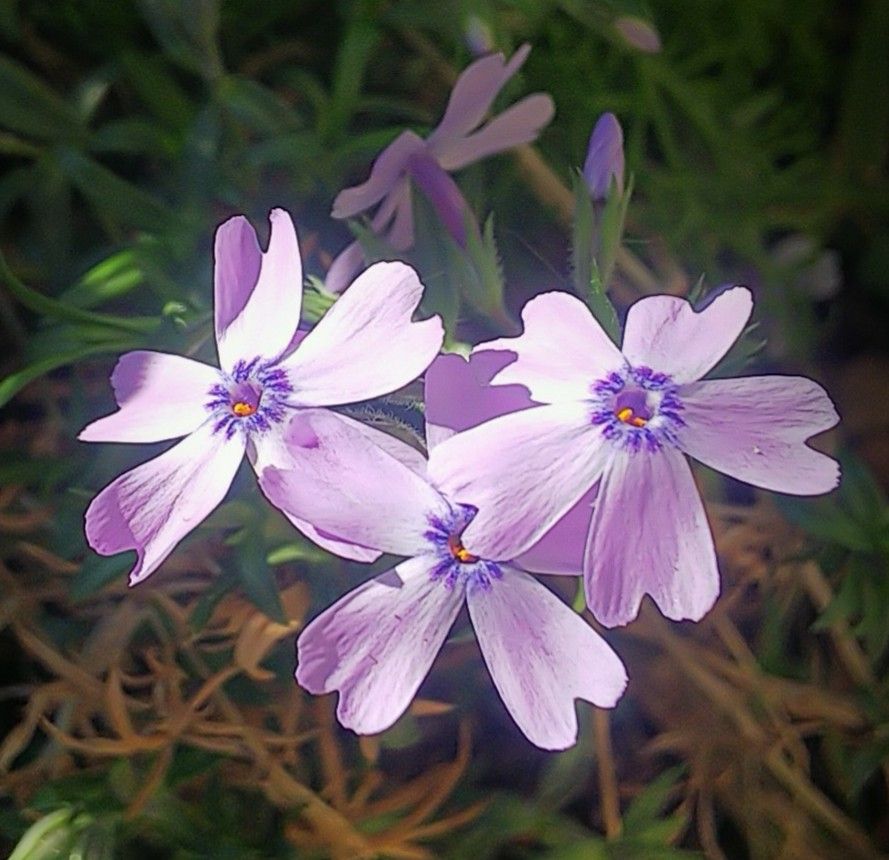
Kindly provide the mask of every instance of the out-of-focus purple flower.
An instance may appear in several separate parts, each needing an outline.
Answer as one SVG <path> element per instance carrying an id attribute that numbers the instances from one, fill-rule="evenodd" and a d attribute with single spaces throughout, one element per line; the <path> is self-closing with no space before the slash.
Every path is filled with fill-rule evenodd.
<path id="1" fill-rule="evenodd" d="M 645 53 L 658 53 L 662 47 L 660 38 L 657 31 L 650 22 L 635 16 L 621 16 L 614 21 L 614 28 L 627 44 Z"/>
<path id="2" fill-rule="evenodd" d="M 752 310 L 752 293 L 738 286 L 723 292 L 698 313 L 684 298 L 649 296 L 630 307 L 621 351 L 611 341 L 583 303 L 566 293 L 554 292 L 536 297 L 523 308 L 524 334 L 479 345 L 477 351 L 507 350 L 518 356 L 492 379 L 492 384 L 524 384 L 539 406 L 499 417 L 447 439 L 430 452 L 430 476 L 457 503 L 470 500 L 480 511 L 465 532 L 465 541 L 484 557 L 500 557 L 502 545 L 517 555 L 538 541 L 591 487 L 598 487 L 583 563 L 588 606 L 604 625 L 626 624 L 636 616 L 643 595 L 649 594 L 670 619 L 700 619 L 712 605 L 720 590 L 715 552 L 703 507 L 685 454 L 719 471 L 764 489 L 799 495 L 825 494 L 838 484 L 838 463 L 804 444 L 808 438 L 833 426 L 839 418 L 826 392 L 817 383 L 801 377 L 773 376 L 703 380 L 743 331 Z"/>
<path id="3" fill-rule="evenodd" d="M 259 477 L 265 493 L 276 504 L 297 517 L 311 516 L 313 524 L 326 535 L 406 557 L 406 562 L 355 589 L 315 619 L 298 637 L 298 684 L 315 694 L 339 691 L 338 720 L 360 734 L 383 732 L 405 711 L 439 651 L 462 605 L 466 604 L 485 661 L 502 700 L 522 731 L 534 744 L 547 749 L 563 749 L 575 743 L 578 728 L 573 700 L 580 697 L 602 707 L 614 706 L 626 686 L 626 672 L 615 652 L 575 613 L 513 561 L 507 535 L 502 556 L 480 556 L 462 535 L 477 513 L 471 504 L 455 504 L 425 476 L 425 461 L 416 462 L 416 452 L 393 439 L 386 452 L 365 435 L 319 410 L 302 412 L 291 420 L 288 443 L 291 460 L 289 468 L 267 468 Z"/>
<path id="4" fill-rule="evenodd" d="M 413 180 L 428 197 L 439 214 L 448 213 L 445 223 L 458 243 L 465 241 L 463 213 L 468 209 L 455 184 L 445 182 L 440 175 L 434 177 L 433 164 L 445 175 L 486 157 L 534 140 L 553 115 L 554 107 L 550 96 L 538 93 L 526 97 L 482 125 L 484 119 L 499 92 L 523 64 L 531 48 L 524 44 L 507 63 L 502 54 L 493 54 L 475 61 L 462 73 L 455 84 L 442 120 L 425 141 L 412 131 L 402 132 L 376 159 L 366 182 L 342 191 L 334 201 L 332 215 L 336 218 L 350 218 L 377 206 L 371 221 L 371 228 L 397 250 L 407 250 L 414 241 L 411 184 Z M 333 262 L 326 276 L 326 289 L 335 293 L 342 290 L 362 264 L 363 257 L 359 244 L 351 243 Z"/>
<path id="5" fill-rule="evenodd" d="M 277 208 L 270 215 L 271 229 L 268 250 L 262 253 L 254 230 L 243 216 L 230 219 L 218 229 L 215 242 L 215 330 L 219 369 L 182 356 L 145 350 L 122 355 L 111 377 L 119 410 L 88 425 L 78 437 L 84 441 L 153 442 L 186 437 L 161 455 L 118 477 L 98 494 L 86 511 L 86 536 L 91 547 L 103 556 L 136 549 L 138 559 L 130 575 L 130 584 L 141 582 L 162 563 L 176 545 L 222 501 L 246 452 L 257 471 L 285 456 L 281 432 L 288 417 L 302 408 L 341 405 L 389 393 L 418 376 L 441 348 L 443 333 L 439 318 L 411 322 L 424 290 L 414 270 L 402 263 L 377 263 L 360 276 L 308 335 L 297 335 L 302 295 L 302 269 L 296 233 L 288 213 Z M 328 540 L 307 523 L 294 518 L 293 523 L 316 542 L 352 559 L 372 560 L 378 553 Z M 370 428 L 360 429 L 372 438 L 385 435 Z"/>
<path id="6" fill-rule="evenodd" d="M 607 200 L 613 177 L 616 182 L 618 193 L 623 194 L 625 165 L 622 128 L 615 115 L 609 112 L 603 114 L 597 122 L 591 134 L 583 170 L 584 179 L 594 200 Z"/>

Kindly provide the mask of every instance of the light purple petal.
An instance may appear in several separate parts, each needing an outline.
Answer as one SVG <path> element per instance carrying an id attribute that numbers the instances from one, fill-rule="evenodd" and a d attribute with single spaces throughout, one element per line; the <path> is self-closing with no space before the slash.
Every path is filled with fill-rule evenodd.
<path id="1" fill-rule="evenodd" d="M 586 558 L 585 582 L 588 604 L 595 617 L 606 626 L 625 625 L 636 617 L 643 594 L 650 594 L 665 616 L 673 620 L 698 620 L 711 608 L 719 593 L 719 579 L 714 545 L 702 503 L 687 461 L 678 449 L 665 447 L 657 452 L 617 452 L 603 475 L 593 516 Z"/>
<path id="2" fill-rule="evenodd" d="M 543 749 L 560 750 L 573 745 L 577 738 L 575 699 L 583 699 L 601 707 L 613 707 L 625 690 L 627 675 L 620 658 L 590 626 L 543 585 L 522 571 L 506 567 L 502 580 L 493 581 L 489 590 L 470 586 L 467 595 L 468 608 L 484 659 L 500 695 L 513 718 L 530 741 Z"/>
<path id="3" fill-rule="evenodd" d="M 317 694 L 340 691 L 337 715 L 341 724 L 361 734 L 374 734 L 389 728 L 407 708 L 430 668 L 463 602 L 463 589 L 445 587 L 443 583 L 429 578 L 434 559 L 422 557 L 408 560 L 389 572 L 358 587 L 316 618 L 298 638 L 297 682 L 307 691 Z"/>
<path id="4" fill-rule="evenodd" d="M 468 429 L 493 418 L 536 405 L 529 397 L 527 387 L 516 385 L 492 386 L 488 384 L 493 376 L 512 360 L 512 353 L 504 352 L 475 353 L 468 361 L 458 354 L 438 355 L 425 372 L 425 411 L 427 442 L 430 448 L 454 432 Z"/>
<path id="5" fill-rule="evenodd" d="M 580 575 L 583 569 L 585 549 L 591 521 L 593 505 L 596 495 L 596 488 L 585 493 L 577 503 L 538 541 L 531 548 L 515 559 L 516 563 L 525 569 L 536 573 L 566 575 Z"/>
<path id="6" fill-rule="evenodd" d="M 111 375 L 111 381 L 119 411 L 94 421 L 82 430 L 78 439 L 90 442 L 155 442 L 188 435 L 210 417 L 204 405 L 209 399 L 209 389 L 220 380 L 217 369 L 182 356 L 149 351 L 133 351 L 120 357 Z"/>
<path id="7" fill-rule="evenodd" d="M 249 447 L 247 452 L 258 479 L 266 468 L 273 467 L 285 469 L 289 467 L 290 461 L 289 450 L 285 442 L 284 426 L 276 425 L 272 432 L 257 436 Z M 308 522 L 282 510 L 287 519 L 306 537 L 324 549 L 340 557 L 361 562 L 373 562 L 383 553 L 377 550 L 367 548 L 336 539 L 321 532 Z M 344 421 L 352 420 L 339 416 Z"/>
<path id="8" fill-rule="evenodd" d="M 744 287 L 733 287 L 721 293 L 698 313 L 686 299 L 664 295 L 644 297 L 629 308 L 622 350 L 626 358 L 633 366 L 645 366 L 672 376 L 675 382 L 682 383 L 698 380 L 716 365 L 742 333 L 752 312 L 753 304 L 751 291 Z"/>
<path id="9" fill-rule="evenodd" d="M 415 152 L 423 150 L 426 145 L 422 139 L 411 131 L 406 131 L 401 134 L 379 154 L 372 166 L 368 180 L 361 184 L 343 190 L 335 197 L 331 216 L 340 219 L 352 217 L 366 210 L 381 201 L 392 189 L 405 170 L 407 159 Z"/>
<path id="10" fill-rule="evenodd" d="M 128 550 L 137 550 L 137 562 L 130 574 L 130 585 L 140 583 L 160 565 L 180 541 L 206 517 L 224 498 L 244 454 L 244 440 L 239 434 L 230 440 L 212 433 L 212 424 L 208 423 L 159 456 L 118 477 L 98 494 L 86 511 L 85 527 L 88 543 L 98 554 L 109 555 Z"/>
<path id="11" fill-rule="evenodd" d="M 429 474 L 435 484 L 450 500 L 476 506 L 479 512 L 463 534 L 463 544 L 473 555 L 494 560 L 511 560 L 529 548 L 559 520 L 599 478 L 611 449 L 611 445 L 603 445 L 600 430 L 590 423 L 586 404 L 566 403 L 536 407 L 500 417 L 458 434 L 440 443 L 430 454 Z"/>
<path id="12" fill-rule="evenodd" d="M 289 214 L 284 209 L 273 209 L 270 214 L 271 229 L 268 250 L 262 255 L 258 276 L 248 285 L 247 277 L 239 286 L 238 302 L 242 309 L 225 326 L 220 325 L 230 309 L 226 301 L 222 302 L 228 310 L 225 315 L 217 314 L 216 338 L 221 367 L 229 371 L 239 359 L 249 360 L 258 355 L 270 359 L 277 358 L 289 345 L 299 324 L 302 296 L 302 268 L 296 232 Z M 230 261 L 248 244 L 243 226 L 226 229 L 228 222 L 217 231 L 216 255 Z M 220 301 L 220 293 L 227 289 L 236 289 L 237 275 L 231 271 L 234 267 L 226 263 L 227 275 L 216 280 L 216 301 Z M 236 244 L 237 251 L 227 248 L 228 243 Z M 243 292 L 249 293 L 245 300 Z M 253 258 L 245 253 L 244 258 Z"/>
<path id="13" fill-rule="evenodd" d="M 416 378 L 428 365 L 440 349 L 443 339 L 443 328 L 438 315 L 417 323 L 410 320 L 422 297 L 423 286 L 413 268 L 399 262 L 380 262 L 368 268 L 330 309 L 290 357 L 283 364 L 295 388 L 291 400 L 295 405 L 314 406 L 346 404 L 387 394 Z"/>
<path id="14" fill-rule="evenodd" d="M 214 259 L 214 303 L 215 331 L 217 339 L 243 310 L 257 282 L 261 268 L 262 254 L 254 228 L 244 216 L 239 215 L 228 219 L 218 228 L 215 236 Z"/>
<path id="15" fill-rule="evenodd" d="M 584 179 L 594 200 L 607 200 L 613 177 L 616 182 L 619 195 L 623 192 L 625 162 L 623 144 L 623 132 L 619 122 L 614 114 L 609 112 L 602 115 L 597 122 L 592 132 L 583 169 Z"/>
<path id="16" fill-rule="evenodd" d="M 840 419 L 826 391 L 814 381 L 802 377 L 763 376 L 701 381 L 681 387 L 680 396 L 685 407 L 682 416 L 686 424 L 679 433 L 679 444 L 690 456 L 719 471 L 761 488 L 799 495 L 813 495 L 831 491 L 839 482 L 839 464 L 831 458 L 805 445 L 805 440 L 834 426 Z"/>
<path id="17" fill-rule="evenodd" d="M 534 400 L 543 403 L 553 403 L 587 398 L 593 383 L 611 371 L 621 369 L 625 363 L 621 354 L 581 300 L 564 292 L 551 292 L 536 296 L 523 307 L 524 333 L 516 338 L 503 338 L 476 346 L 472 354 L 493 350 L 499 351 L 508 350 L 517 354 L 517 360 L 508 365 L 493 378 L 492 384 L 498 385 L 514 383 L 527 386 Z"/>
<path id="18" fill-rule="evenodd" d="M 294 527 L 298 529 L 304 536 L 325 550 L 342 558 L 365 563 L 373 562 L 381 556 L 383 552 L 332 538 L 322 533 L 310 523 L 293 516 L 283 510 L 284 514 Z"/>
<path id="19" fill-rule="evenodd" d="M 364 265 L 364 253 L 359 243 L 355 240 L 334 258 L 325 276 L 325 289 L 337 295 L 343 292 L 354 279 L 356 275 Z"/>
<path id="20" fill-rule="evenodd" d="M 536 140 L 542 130 L 553 118 L 555 111 L 554 102 L 548 94 L 537 93 L 528 96 L 495 117 L 480 130 L 466 137 L 457 139 L 439 147 L 436 154 L 439 162 L 445 170 L 454 171 L 484 158 Z"/>
<path id="21" fill-rule="evenodd" d="M 424 534 L 430 529 L 430 517 L 447 518 L 451 509 L 442 496 L 422 477 L 374 443 L 373 437 L 328 410 L 306 410 L 298 411 L 289 423 L 284 440 L 291 458 L 286 468 L 266 467 L 259 476 L 262 489 L 273 503 L 292 515 L 309 522 L 326 535 L 370 548 L 407 556 L 422 553 L 429 546 Z"/>
<path id="22" fill-rule="evenodd" d="M 437 156 L 441 156 L 452 142 L 465 136 L 478 127 L 490 109 L 499 92 L 522 65 L 530 52 L 530 46 L 525 44 L 516 51 L 507 63 L 502 53 L 490 55 L 475 61 L 461 73 L 454 86 L 441 122 L 426 141 Z"/>

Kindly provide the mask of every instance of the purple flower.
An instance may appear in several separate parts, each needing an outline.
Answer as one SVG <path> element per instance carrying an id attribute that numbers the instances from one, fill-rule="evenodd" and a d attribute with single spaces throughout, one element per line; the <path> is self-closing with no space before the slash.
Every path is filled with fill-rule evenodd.
<path id="1" fill-rule="evenodd" d="M 332 215 L 336 218 L 350 218 L 377 206 L 371 221 L 372 229 L 397 250 L 407 250 L 413 243 L 412 181 L 424 192 L 456 241 L 463 245 L 466 203 L 449 173 L 486 157 L 534 140 L 553 115 L 554 107 L 550 96 L 538 93 L 526 97 L 483 125 L 484 119 L 499 92 L 523 64 L 531 48 L 525 44 L 506 62 L 502 54 L 489 55 L 474 62 L 461 74 L 454 86 L 443 119 L 425 140 L 410 131 L 405 131 L 380 153 L 373 165 L 368 180 L 360 185 L 343 190 L 334 201 Z M 326 287 L 332 292 L 340 292 L 363 263 L 363 254 L 357 242 L 349 245 L 333 262 L 327 274 Z"/>
<path id="2" fill-rule="evenodd" d="M 630 308 L 621 352 L 579 300 L 561 291 L 540 295 L 524 306 L 524 334 L 480 345 L 476 350 L 510 350 L 518 358 L 493 377 L 492 384 L 524 384 L 540 406 L 499 417 L 445 440 L 430 453 L 430 476 L 455 503 L 470 501 L 480 509 L 464 537 L 481 556 L 499 558 L 505 545 L 514 555 L 533 545 L 591 488 L 598 487 L 583 563 L 588 606 L 604 625 L 626 624 L 636 616 L 643 595 L 650 594 L 667 618 L 698 620 L 714 604 L 719 587 L 715 552 L 705 513 L 685 454 L 717 470 L 764 489 L 801 495 L 829 492 L 838 483 L 838 463 L 804 444 L 806 439 L 835 425 L 839 418 L 826 392 L 813 381 L 800 377 L 774 376 L 703 380 L 742 332 L 753 309 L 750 291 L 732 287 L 698 313 L 683 299 L 661 295 L 642 299 Z"/>
<path id="3" fill-rule="evenodd" d="M 584 179 L 594 200 L 607 200 L 613 177 L 617 185 L 618 195 L 623 193 L 625 169 L 622 128 L 614 113 L 605 113 L 598 120 L 592 132 L 583 169 Z"/>
<path id="4" fill-rule="evenodd" d="M 323 534 L 406 557 L 400 565 L 355 589 L 314 619 L 298 638 L 297 682 L 315 695 L 339 690 L 338 717 L 343 725 L 365 735 L 385 730 L 405 711 L 439 651 L 461 607 L 466 604 L 485 661 L 500 696 L 519 727 L 534 744 L 547 749 L 562 749 L 576 742 L 577 729 L 574 698 L 582 698 L 602 707 L 614 706 L 625 688 L 626 674 L 619 657 L 578 615 L 515 563 L 507 535 L 500 556 L 481 556 L 463 534 L 477 514 L 471 503 L 456 504 L 426 478 L 424 459 L 414 450 L 392 439 L 385 451 L 370 438 L 319 410 L 302 412 L 291 420 L 288 443 L 290 467 L 265 469 L 259 479 L 271 501 L 298 517 L 308 516 Z"/>
<path id="5" fill-rule="evenodd" d="M 121 357 L 111 378 L 119 410 L 88 425 L 78 437 L 83 441 L 153 442 L 186 437 L 161 455 L 118 477 L 98 494 L 86 512 L 86 535 L 91 548 L 104 555 L 136 549 L 138 559 L 129 577 L 131 585 L 142 581 L 162 563 L 176 545 L 222 501 L 246 452 L 256 470 L 287 455 L 281 443 L 285 419 L 301 408 L 339 405 L 379 396 L 401 387 L 422 372 L 440 348 L 443 334 L 439 318 L 410 322 L 424 290 L 413 269 L 402 263 L 377 263 L 362 274 L 308 335 L 297 334 L 301 303 L 302 269 L 296 234 L 288 212 L 273 209 L 268 251 L 261 252 L 254 230 L 243 216 L 230 219 L 217 230 L 215 245 L 215 330 L 220 369 L 177 355 L 147 351 L 130 352 Z M 351 558 L 370 561 L 379 554 L 329 541 L 304 521 L 293 523 L 315 541 Z M 385 435 L 376 430 L 361 429 L 373 437 Z"/>
<path id="6" fill-rule="evenodd" d="M 645 53 L 659 53 L 662 47 L 659 34 L 650 22 L 636 16 L 620 16 L 614 22 L 614 28 L 627 44 Z"/>

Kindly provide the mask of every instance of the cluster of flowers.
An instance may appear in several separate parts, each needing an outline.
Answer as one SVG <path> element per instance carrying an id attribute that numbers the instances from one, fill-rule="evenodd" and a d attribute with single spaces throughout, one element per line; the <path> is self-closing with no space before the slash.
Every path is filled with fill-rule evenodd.
<path id="1" fill-rule="evenodd" d="M 809 437 L 834 425 L 838 417 L 824 389 L 804 378 L 780 376 L 703 380 L 745 328 L 753 307 L 746 288 L 728 289 L 698 311 L 680 297 L 650 296 L 630 307 L 620 350 L 579 300 L 564 292 L 543 293 L 524 306 L 522 335 L 477 345 L 469 358 L 441 353 L 443 331 L 439 318 L 413 320 L 424 290 L 414 269 L 401 262 L 379 262 L 362 272 L 309 333 L 298 330 L 303 277 L 296 232 L 287 212 L 274 209 L 266 252 L 243 216 L 222 224 L 215 240 L 215 330 L 219 368 L 180 356 L 144 350 L 122 356 L 111 377 L 119 410 L 85 427 L 81 440 L 148 443 L 185 437 L 165 452 L 115 479 L 91 502 L 86 514 L 86 539 L 99 554 L 136 550 L 130 584 L 142 582 L 224 498 L 246 453 L 265 494 L 306 537 L 341 557 L 368 562 L 386 552 L 406 559 L 386 573 L 359 586 L 313 620 L 298 637 L 297 681 L 311 693 L 339 692 L 338 720 L 361 734 L 388 728 L 409 705 L 465 601 L 494 685 L 522 732 L 539 747 L 562 750 L 577 739 L 576 698 L 609 708 L 619 700 L 627 681 L 623 663 L 593 628 L 530 573 L 583 575 L 588 608 L 605 627 L 632 621 L 647 593 L 670 619 L 699 619 L 715 601 L 719 586 L 714 545 L 686 456 L 759 487 L 797 494 L 826 493 L 838 483 L 838 464 L 804 444 Z M 426 457 L 419 450 L 330 408 L 375 398 L 399 389 L 425 372 Z M 360 202 L 387 200 L 382 211 L 404 223 L 411 193 L 392 189 L 391 180 L 432 173 L 430 162 L 448 152 L 448 164 L 460 163 L 460 147 L 438 149 L 411 137 L 404 146 L 411 154 Z M 451 123 L 466 144 L 511 68 L 499 57 L 480 60 L 499 73 L 497 87 L 474 85 L 476 110 Z M 534 96 L 515 106 L 510 144 L 533 137 L 543 118 L 541 100 Z M 440 132 L 462 90 L 458 83 Z M 383 171 L 380 156 L 368 185 Z M 486 130 L 473 133 L 481 147 Z"/>

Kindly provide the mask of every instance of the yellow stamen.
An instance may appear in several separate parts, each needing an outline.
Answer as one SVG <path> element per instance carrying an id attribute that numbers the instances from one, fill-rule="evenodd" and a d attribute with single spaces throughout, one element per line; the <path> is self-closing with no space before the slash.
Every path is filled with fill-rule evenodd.
<path id="1" fill-rule="evenodd" d="M 455 559 L 462 563 L 474 563 L 479 559 L 467 550 L 466 550 L 459 538 L 455 536 L 450 536 L 448 543 L 450 552 Z"/>
<path id="2" fill-rule="evenodd" d="M 254 414 L 257 410 L 256 406 L 250 403 L 242 401 L 236 401 L 231 408 L 233 413 L 239 417 L 247 417 Z"/>
<path id="3" fill-rule="evenodd" d="M 645 427 L 647 420 L 635 415 L 633 409 L 630 407 L 624 407 L 617 412 L 616 416 L 621 422 L 629 424 L 636 427 Z"/>

